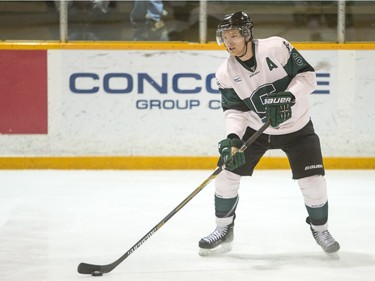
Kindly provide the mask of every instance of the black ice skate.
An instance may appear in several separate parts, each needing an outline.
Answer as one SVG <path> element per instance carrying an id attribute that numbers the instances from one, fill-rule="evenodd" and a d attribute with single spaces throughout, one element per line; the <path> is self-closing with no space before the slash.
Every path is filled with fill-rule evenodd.
<path id="1" fill-rule="evenodd" d="M 216 254 L 220 254 L 228 252 L 231 250 L 231 243 L 234 237 L 233 230 L 234 226 L 233 222 L 231 225 L 222 227 L 218 226 L 211 234 L 207 236 L 202 238 L 199 242 L 200 251 L 198 255 L 205 256 Z"/>
<path id="2" fill-rule="evenodd" d="M 323 250 L 328 254 L 333 254 L 339 251 L 340 247 L 339 243 L 335 240 L 329 232 L 328 230 L 322 231 L 317 231 L 313 229 L 310 222 L 309 216 L 306 220 L 306 222 L 310 225 L 310 229 L 312 233 L 312 234 L 318 245 L 320 245 Z"/>

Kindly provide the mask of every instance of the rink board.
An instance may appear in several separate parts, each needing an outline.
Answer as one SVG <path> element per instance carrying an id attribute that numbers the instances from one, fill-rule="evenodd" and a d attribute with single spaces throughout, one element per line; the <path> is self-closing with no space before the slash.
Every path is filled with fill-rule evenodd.
<path id="1" fill-rule="evenodd" d="M 0 75 L 7 75 L 7 87 L 3 86 L 0 95 L 0 169 L 30 168 L 145 169 L 198 169 L 214 167 L 217 159 L 216 142 L 226 135 L 220 103 L 220 95 L 215 85 L 214 72 L 228 54 L 215 44 L 172 43 L 128 43 L 124 42 L 78 43 L 29 42 L 25 43 L 0 43 L 0 56 L 6 57 L 10 54 L 15 57 L 14 75 L 9 75 L 9 66 L 0 65 Z M 318 85 L 317 90 L 311 95 L 312 117 L 321 141 L 327 168 L 375 168 L 375 151 L 373 144 L 375 137 L 374 116 L 372 112 L 375 58 L 375 44 L 319 44 L 295 43 L 294 45 L 316 69 Z M 281 151 L 269 151 L 258 168 L 289 168 L 287 161 Z M 18 88 L 24 70 L 40 75 Z M 42 57 L 34 63 L 24 64 L 25 58 L 36 53 Z"/>

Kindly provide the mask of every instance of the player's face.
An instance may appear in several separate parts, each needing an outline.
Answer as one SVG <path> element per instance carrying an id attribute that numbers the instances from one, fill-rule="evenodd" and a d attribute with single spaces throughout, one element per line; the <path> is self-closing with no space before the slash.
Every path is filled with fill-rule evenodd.
<path id="1" fill-rule="evenodd" d="M 245 45 L 245 40 L 238 29 L 232 29 L 230 30 L 224 30 L 222 33 L 223 42 L 227 48 L 228 52 L 232 55 L 234 56 L 238 56 L 243 55 L 243 54 L 246 50 Z"/>

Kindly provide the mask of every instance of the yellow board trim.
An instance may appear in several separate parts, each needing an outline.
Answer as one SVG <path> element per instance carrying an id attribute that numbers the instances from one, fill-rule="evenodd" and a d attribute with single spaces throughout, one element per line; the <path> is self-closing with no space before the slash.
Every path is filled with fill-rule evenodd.
<path id="1" fill-rule="evenodd" d="M 118 170 L 172 170 L 215 169 L 217 161 L 217 157 L 137 157 L 96 156 L 91 157 L 0 157 L 0 169 L 7 169 L 11 170 L 16 169 L 78 169 L 99 170 L 103 169 Z M 375 158 L 371 157 L 367 158 L 353 157 L 327 157 L 324 159 L 325 169 L 375 169 Z M 290 169 L 289 163 L 286 157 L 263 157 L 257 166 L 257 169 Z"/>
<path id="2" fill-rule="evenodd" d="M 48 50 L 52 49 L 71 50 L 79 49 L 96 50 L 178 50 L 225 50 L 224 46 L 219 46 L 215 43 L 212 42 L 208 43 L 171 42 L 145 42 L 111 41 L 83 41 L 62 43 L 51 41 L 4 41 L 0 43 L 0 50 Z M 292 42 L 293 46 L 300 50 L 375 50 L 375 42 L 359 42 L 345 43 L 341 44 L 332 42 L 323 43 L 301 42 Z"/>

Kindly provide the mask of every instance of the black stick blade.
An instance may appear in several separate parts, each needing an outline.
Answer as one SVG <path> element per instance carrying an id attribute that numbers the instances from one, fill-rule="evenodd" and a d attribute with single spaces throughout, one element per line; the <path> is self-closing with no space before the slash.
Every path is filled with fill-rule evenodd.
<path id="1" fill-rule="evenodd" d="M 78 273 L 83 274 L 91 274 L 96 271 L 103 272 L 101 273 L 106 273 L 110 272 L 108 270 L 105 266 L 89 264 L 85 263 L 80 263 L 77 269 Z"/>

